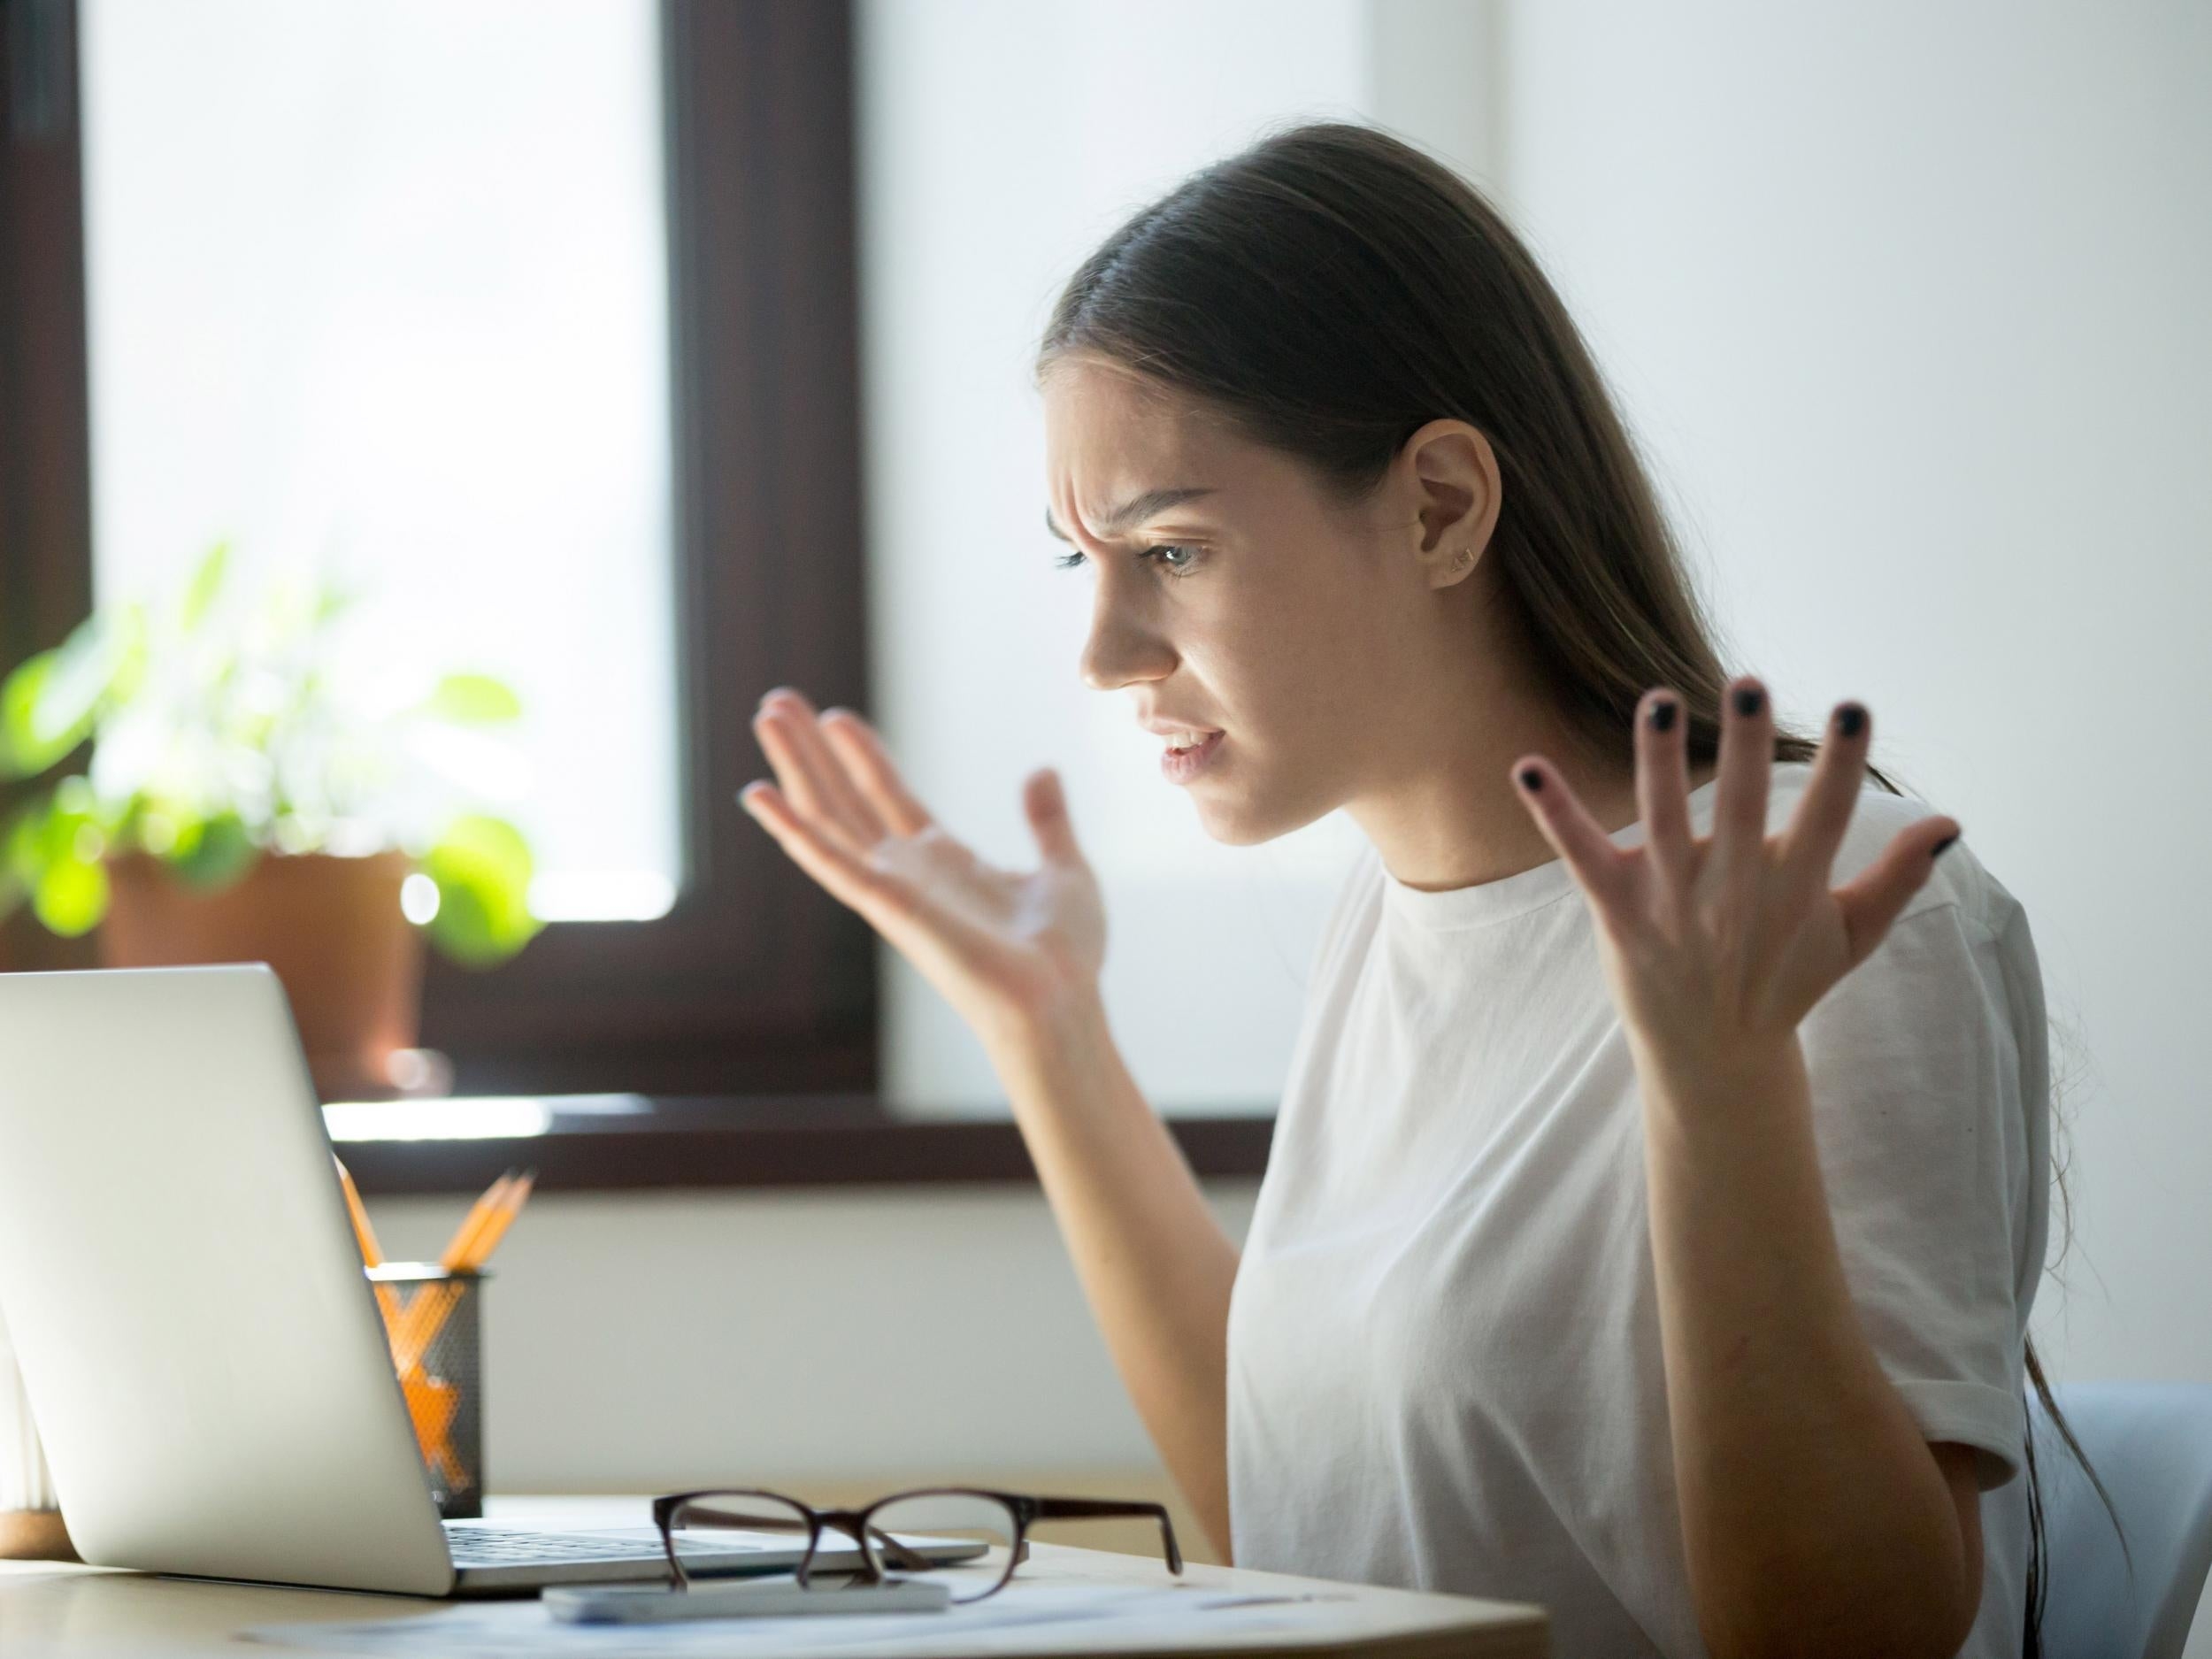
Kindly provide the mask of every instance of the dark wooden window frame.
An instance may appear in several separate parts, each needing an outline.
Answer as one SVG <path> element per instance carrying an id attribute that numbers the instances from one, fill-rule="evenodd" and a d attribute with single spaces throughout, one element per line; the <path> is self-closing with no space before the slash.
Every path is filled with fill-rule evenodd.
<path id="1" fill-rule="evenodd" d="M 449 1054 L 461 1092 L 713 1094 L 874 1090 L 878 1075 L 873 935 L 799 872 L 733 800 L 737 788 L 766 771 L 749 729 L 758 696 L 775 684 L 796 684 L 827 703 L 866 707 L 850 10 L 842 0 L 664 0 L 663 21 L 670 246 L 683 887 L 672 913 L 654 922 L 555 923 L 510 964 L 479 973 L 430 954 L 422 1041 Z M 0 223 L 0 671 L 59 640 L 88 611 L 92 590 L 83 252 L 73 0 L 5 0 L 7 152 Z M 89 940 L 57 941 L 19 914 L 0 941 L 0 966 L 94 966 Z"/>

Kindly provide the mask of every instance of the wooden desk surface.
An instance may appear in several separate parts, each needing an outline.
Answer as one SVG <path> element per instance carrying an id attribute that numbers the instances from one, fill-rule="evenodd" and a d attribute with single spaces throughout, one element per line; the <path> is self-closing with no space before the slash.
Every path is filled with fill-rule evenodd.
<path id="1" fill-rule="evenodd" d="M 275 1624 L 418 1617 L 451 1604 L 418 1599 L 183 1579 L 33 1562 L 0 1562 L 0 1655 L 14 1659 L 242 1659 L 306 1650 L 237 1643 L 234 1633 L 248 1627 Z M 1084 1644 L 1071 1625 L 1040 1626 L 1036 1654 L 1054 1659 L 1178 1652 L 1261 1655 L 1375 1655 L 1379 1659 L 1543 1659 L 1548 1649 L 1545 1616 L 1533 1606 L 1323 1581 L 1193 1563 L 1185 1575 L 1194 1583 L 1258 1592 L 1325 1589 L 1351 1594 L 1350 1602 L 1331 1601 L 1311 1640 L 1290 1641 L 1276 1634 L 1174 1649 Z M 1160 1563 L 1101 1551 L 1037 1543 L 1020 1577 L 1046 1582 L 1161 1584 L 1169 1581 Z M 647 1525 L 643 1499 L 492 1499 L 488 1519 L 594 1528 Z M 434 1659 L 439 1647 L 426 1640 L 409 1653 Z"/>

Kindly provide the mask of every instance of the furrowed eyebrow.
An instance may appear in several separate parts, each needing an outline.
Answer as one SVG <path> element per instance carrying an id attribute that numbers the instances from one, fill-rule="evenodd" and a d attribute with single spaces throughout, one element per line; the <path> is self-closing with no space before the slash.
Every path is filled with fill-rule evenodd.
<path id="1" fill-rule="evenodd" d="M 1185 487 L 1150 490 L 1133 498 L 1101 517 L 1099 534 L 1111 535 L 1146 521 L 1175 506 L 1215 493 L 1215 487 Z M 1046 528 L 1053 536 L 1064 541 L 1071 540 L 1056 524 L 1048 506 L 1045 512 Z"/>

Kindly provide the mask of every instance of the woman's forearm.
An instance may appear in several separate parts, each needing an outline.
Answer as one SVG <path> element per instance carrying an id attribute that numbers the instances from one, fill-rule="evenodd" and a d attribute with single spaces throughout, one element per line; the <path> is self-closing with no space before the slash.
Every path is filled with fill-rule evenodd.
<path id="1" fill-rule="evenodd" d="M 1801 1049 L 1795 1043 L 1731 1077 L 1644 1076 L 1647 1191 L 1679 1508 L 1694 1601 L 1709 1645 L 1717 1654 L 1851 1652 L 1954 1654 L 1971 1626 L 1981 1563 L 1968 1561 L 1952 1492 L 1924 1438 L 1877 1362 L 1850 1297 L 1818 1169 Z"/>
<path id="2" fill-rule="evenodd" d="M 992 1056 L 1085 1291 L 1120 1375 L 1168 1470 L 1225 1560 L 1230 1548 L 1226 1447 L 1226 1335 L 1230 1294 L 1239 1254 L 1210 1211 L 1179 1148 L 1140 1093 L 1110 1036 L 1102 1003 L 1088 992 L 992 1044 Z"/>

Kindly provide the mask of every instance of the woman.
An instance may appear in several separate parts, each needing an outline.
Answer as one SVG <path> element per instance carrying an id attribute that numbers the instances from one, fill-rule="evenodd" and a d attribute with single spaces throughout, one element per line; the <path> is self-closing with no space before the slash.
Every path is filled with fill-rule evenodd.
<path id="1" fill-rule="evenodd" d="M 1575 328 L 1520 242 L 1474 190 L 1416 150 L 1355 126 L 1294 128 L 1196 175 L 1118 229 L 1068 282 L 1041 349 L 1049 526 L 1095 584 L 1085 680 L 1125 692 L 1216 840 L 1253 844 L 1343 808 L 1373 843 L 1345 886 L 1320 944 L 1269 1169 L 1241 1256 L 1123 1066 L 1101 1010 L 1102 903 L 1049 769 L 1024 786 L 1041 867 L 992 869 L 934 825 L 864 720 L 773 691 L 755 727 L 777 777 L 741 798 L 793 858 L 916 964 L 987 1046 L 1118 1366 L 1173 1479 L 1238 1564 L 1544 1602 L 1560 1653 L 2016 1654 L 2032 1587 L 2023 1443 L 2026 1322 L 2044 1260 L 2048 1094 L 2040 979 L 2024 916 L 1942 817 L 1901 796 L 1869 764 L 1870 716 L 1846 703 L 1820 741 L 1778 730 L 1761 682 L 1724 675 L 1650 487 Z"/>

